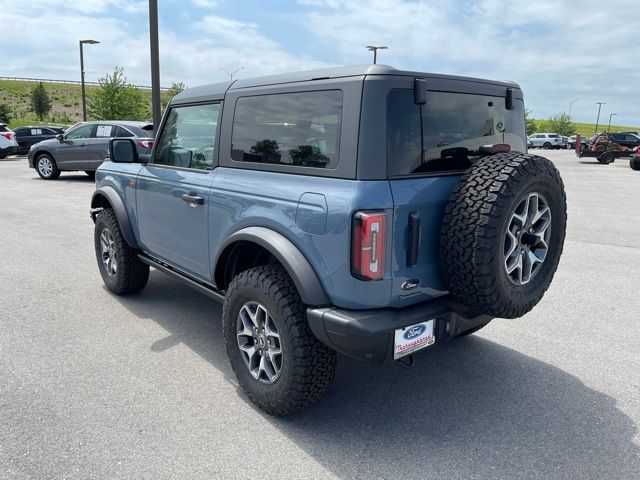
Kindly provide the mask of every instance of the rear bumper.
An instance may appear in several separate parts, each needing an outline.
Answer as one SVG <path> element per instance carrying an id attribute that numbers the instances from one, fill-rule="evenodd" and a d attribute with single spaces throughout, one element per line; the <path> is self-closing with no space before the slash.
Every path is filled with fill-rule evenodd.
<path id="1" fill-rule="evenodd" d="M 2 153 L 4 155 L 11 155 L 17 153 L 18 149 L 18 147 L 16 146 L 7 146 L 9 147 L 1 148 L 0 149 L 0 153 Z"/>
<path id="2" fill-rule="evenodd" d="M 436 343 L 448 340 L 471 328 L 489 321 L 493 317 L 466 312 L 464 308 L 446 298 L 440 299 L 401 309 L 348 310 L 335 307 L 311 308 L 307 310 L 308 321 L 313 332 L 319 340 L 337 351 L 352 357 L 375 362 L 380 362 L 393 359 L 394 330 L 435 318 L 435 329 Z"/>

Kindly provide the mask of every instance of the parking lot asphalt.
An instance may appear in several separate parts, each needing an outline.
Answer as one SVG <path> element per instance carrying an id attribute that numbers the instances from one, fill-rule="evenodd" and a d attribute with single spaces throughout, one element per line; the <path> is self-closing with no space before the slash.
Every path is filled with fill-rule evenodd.
<path id="1" fill-rule="evenodd" d="M 518 320 L 496 320 L 478 334 L 420 352 L 412 370 L 395 364 L 371 365 L 340 356 L 335 385 L 314 408 L 284 419 L 272 418 L 253 407 L 240 390 L 228 364 L 221 332 L 219 304 L 154 270 L 142 293 L 119 299 L 105 290 L 96 265 L 88 206 L 94 183 L 84 174 L 63 174 L 58 181 L 42 181 L 21 157 L 0 160 L 0 479 L 163 479 L 262 478 L 640 479 L 640 172 L 631 171 L 624 158 L 607 167 L 575 156 L 571 151 L 544 151 L 560 169 L 567 188 L 569 221 L 564 254 L 555 280 L 542 302 L 529 314 Z"/>

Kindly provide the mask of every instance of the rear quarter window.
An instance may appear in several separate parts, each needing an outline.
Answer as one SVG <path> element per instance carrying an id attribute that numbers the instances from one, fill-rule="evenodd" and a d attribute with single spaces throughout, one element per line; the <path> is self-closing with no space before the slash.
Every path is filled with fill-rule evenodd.
<path id="1" fill-rule="evenodd" d="M 512 151 L 525 152 L 524 106 L 522 100 L 514 99 L 514 110 L 506 110 L 505 98 L 468 94 L 428 91 L 426 105 L 414 104 L 413 90 L 395 89 L 390 91 L 387 100 L 387 169 L 390 176 L 456 171 L 464 170 L 481 157 L 479 150 L 482 146 L 498 144 L 509 144 Z"/>
<path id="2" fill-rule="evenodd" d="M 274 94 L 239 98 L 236 103 L 233 125 L 231 158 L 237 162 L 247 162 L 333 169 L 338 165 L 340 133 L 342 114 L 342 92 L 338 90 L 320 91 Z"/>

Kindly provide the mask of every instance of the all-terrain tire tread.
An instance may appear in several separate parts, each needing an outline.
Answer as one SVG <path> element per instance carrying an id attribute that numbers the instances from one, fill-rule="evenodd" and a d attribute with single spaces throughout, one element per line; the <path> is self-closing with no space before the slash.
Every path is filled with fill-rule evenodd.
<path id="1" fill-rule="evenodd" d="M 149 276 L 149 266 L 141 261 L 137 255 L 138 252 L 127 243 L 122 234 L 117 217 L 114 211 L 108 207 L 98 213 L 95 226 L 96 257 L 102 274 L 102 268 L 99 250 L 99 238 L 104 225 L 109 228 L 115 244 L 118 257 L 118 270 L 115 276 L 107 278 L 103 275 L 104 282 L 110 291 L 118 295 L 124 295 L 138 292 L 146 286 Z"/>
<path id="2" fill-rule="evenodd" d="M 286 331 L 280 332 L 281 336 L 286 335 L 289 341 L 288 359 L 292 368 L 291 380 L 288 384 L 286 394 L 276 401 L 265 401 L 257 398 L 240 382 L 244 390 L 251 400 L 268 413 L 281 416 L 309 406 L 322 397 L 334 380 L 337 361 L 336 352 L 319 341 L 312 332 L 306 319 L 305 307 L 293 282 L 285 270 L 280 265 L 263 265 L 243 271 L 232 280 L 226 293 L 227 300 L 233 298 L 238 290 L 244 288 L 254 288 L 263 292 L 278 309 L 274 314 L 282 318 Z M 227 329 L 231 325 L 235 325 L 236 318 L 229 318 L 229 302 L 225 301 L 223 308 L 223 328 Z M 229 342 L 236 338 L 234 332 L 225 332 L 225 340 L 228 352 L 231 346 Z"/>
<path id="3" fill-rule="evenodd" d="M 515 305 L 498 292 L 495 269 L 490 261 L 481 261 L 499 253 L 496 245 L 500 245 L 504 218 L 498 212 L 506 209 L 513 200 L 506 192 L 508 185 L 543 176 L 560 185 L 564 202 L 564 223 L 560 242 L 564 243 L 564 229 L 566 225 L 566 196 L 562 180 L 556 167 L 547 159 L 534 155 L 518 153 L 503 153 L 488 157 L 473 165 L 463 176 L 456 186 L 445 209 L 441 228 L 440 245 L 441 272 L 451 294 L 459 301 L 471 309 L 494 317 L 513 318 L 521 316 L 535 306 L 550 283 L 550 279 L 540 295 L 523 304 Z M 557 261 L 551 273 L 552 277 L 557 267 Z M 563 249 L 561 245 L 558 257 Z"/>

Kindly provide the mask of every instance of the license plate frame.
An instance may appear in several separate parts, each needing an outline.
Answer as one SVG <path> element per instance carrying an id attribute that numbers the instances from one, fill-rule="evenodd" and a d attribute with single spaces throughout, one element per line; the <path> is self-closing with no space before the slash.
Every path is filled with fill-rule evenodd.
<path id="1" fill-rule="evenodd" d="M 435 344 L 435 318 L 394 330 L 394 336 L 393 355 L 395 360 Z"/>

